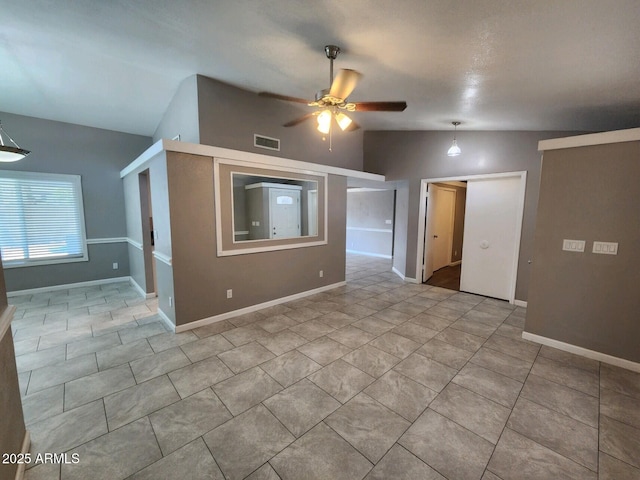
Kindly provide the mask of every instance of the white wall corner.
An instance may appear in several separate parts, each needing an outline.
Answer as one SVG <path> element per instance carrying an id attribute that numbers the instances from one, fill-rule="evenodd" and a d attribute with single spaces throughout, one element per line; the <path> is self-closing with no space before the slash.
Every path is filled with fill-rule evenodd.
<path id="1" fill-rule="evenodd" d="M 133 277 L 129 277 L 129 282 L 140 295 L 146 299 L 151 299 L 156 297 L 157 296 L 155 292 L 148 293 L 135 281 Z"/>

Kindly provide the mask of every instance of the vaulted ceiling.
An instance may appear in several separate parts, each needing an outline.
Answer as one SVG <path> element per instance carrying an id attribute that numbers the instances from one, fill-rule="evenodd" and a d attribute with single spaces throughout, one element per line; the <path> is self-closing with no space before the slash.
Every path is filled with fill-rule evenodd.
<path id="1" fill-rule="evenodd" d="M 343 48 L 334 66 L 358 70 L 365 76 L 349 99 L 353 101 L 406 100 L 409 106 L 404 113 L 355 112 L 354 117 L 366 130 L 439 130 L 452 128 L 450 121 L 462 121 L 461 130 L 608 130 L 640 126 L 640 2 L 636 0 L 310 0 L 193 0 L 171 1 L 145 0 L 0 0 L 0 111 L 151 136 L 181 81 L 196 72 L 254 92 L 265 91 L 312 99 L 317 90 L 329 87 L 329 64 L 322 47 L 333 43 Z"/>

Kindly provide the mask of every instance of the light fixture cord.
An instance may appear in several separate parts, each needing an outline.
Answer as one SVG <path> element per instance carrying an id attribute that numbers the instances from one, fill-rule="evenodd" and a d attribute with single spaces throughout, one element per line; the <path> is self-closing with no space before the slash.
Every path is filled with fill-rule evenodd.
<path id="1" fill-rule="evenodd" d="M 5 146 L 5 144 L 3 138 L 3 134 L 6 135 L 10 142 L 14 144 L 16 148 L 20 148 L 18 144 L 3 130 L 1 122 L 0 123 L 0 144 L 1 146 Z"/>

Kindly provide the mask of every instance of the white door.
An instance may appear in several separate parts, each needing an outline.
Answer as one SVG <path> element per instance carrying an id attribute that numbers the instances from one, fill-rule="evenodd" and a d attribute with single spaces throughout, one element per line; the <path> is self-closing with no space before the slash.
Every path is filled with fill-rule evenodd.
<path id="1" fill-rule="evenodd" d="M 453 239 L 453 232 L 455 208 L 455 190 L 446 189 L 437 187 L 434 192 L 436 195 L 436 200 L 434 203 L 435 215 L 435 228 L 433 240 L 433 267 L 434 271 L 449 265 L 451 262 L 451 255 Z"/>
<path id="2" fill-rule="evenodd" d="M 435 213 L 434 202 L 435 198 L 433 185 L 428 184 L 426 194 L 424 240 L 423 249 L 423 263 L 422 282 L 426 282 L 432 276 L 434 271 L 433 260 L 433 237 L 435 229 L 434 211 Z"/>
<path id="3" fill-rule="evenodd" d="M 453 238 L 453 231 L 455 207 L 455 190 L 442 188 L 432 184 L 428 184 L 427 202 L 425 210 L 426 215 L 423 276 L 422 281 L 427 281 L 435 271 L 450 264 Z"/>
<path id="4" fill-rule="evenodd" d="M 301 221 L 300 208 L 300 190 L 278 189 L 270 188 L 270 207 L 269 211 L 270 229 L 270 238 L 276 239 L 296 237 L 300 236 L 301 231 L 300 226 Z"/>
<path id="5" fill-rule="evenodd" d="M 467 184 L 466 210 L 465 217 L 460 290 L 511 301 L 514 297 L 517 268 L 517 260 L 522 222 L 522 208 L 524 196 L 523 182 L 520 176 L 470 180 Z"/>

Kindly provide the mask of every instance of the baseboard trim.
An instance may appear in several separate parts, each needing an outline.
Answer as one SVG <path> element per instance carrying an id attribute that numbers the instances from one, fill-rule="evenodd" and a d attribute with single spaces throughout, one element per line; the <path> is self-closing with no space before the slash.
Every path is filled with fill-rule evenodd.
<path id="1" fill-rule="evenodd" d="M 398 276 L 404 281 L 406 277 L 405 276 L 405 275 L 400 272 L 396 267 L 392 267 L 392 272 L 396 274 Z"/>
<path id="2" fill-rule="evenodd" d="M 448 265 L 451 267 L 456 266 L 461 264 L 462 262 L 462 260 L 458 260 L 458 261 L 453 262 Z"/>
<path id="3" fill-rule="evenodd" d="M 25 454 L 29 453 L 30 447 L 30 434 L 28 430 L 25 430 L 25 434 L 21 448 L 21 454 L 25 455 Z M 25 471 L 26 465 L 25 463 L 20 463 L 16 472 L 15 480 L 23 480 L 24 475 Z"/>
<path id="4" fill-rule="evenodd" d="M 394 273 L 398 276 L 404 281 L 408 282 L 409 283 L 413 283 L 417 284 L 419 283 L 416 279 L 411 277 L 407 277 L 403 274 L 396 268 L 392 266 L 392 272 Z"/>
<path id="5" fill-rule="evenodd" d="M 175 333 L 179 333 L 176 326 L 170 318 L 159 308 L 158 307 L 157 313 L 158 315 L 163 321 L 170 330 L 171 332 Z"/>
<path id="6" fill-rule="evenodd" d="M 129 277 L 129 281 L 130 283 L 136 290 L 140 295 L 146 299 L 151 299 L 156 297 L 157 296 L 155 292 L 152 292 L 148 293 L 132 278 L 134 277 Z"/>
<path id="7" fill-rule="evenodd" d="M 517 307 L 527 308 L 527 301 L 517 300 L 518 299 L 514 300 L 514 305 L 519 306 Z"/>
<path id="8" fill-rule="evenodd" d="M 522 332 L 522 338 L 528 340 L 571 353 L 629 370 L 640 373 L 640 363 L 635 362 L 588 349 L 546 337 L 541 336 L 527 332 Z"/>
<path id="9" fill-rule="evenodd" d="M 347 249 L 346 252 L 347 253 L 360 255 L 374 257 L 379 258 L 390 259 L 394 258 L 390 255 L 378 254 L 374 253 L 361 251 L 351 250 Z"/>
<path id="10" fill-rule="evenodd" d="M 129 282 L 131 277 L 127 276 L 122 277 L 118 277 L 74 283 L 49 286 L 30 289 L 11 291 L 7 292 L 7 297 L 12 297 L 21 295 L 48 292 L 81 287 L 101 285 L 110 283 Z"/>
<path id="11" fill-rule="evenodd" d="M 197 320 L 184 325 L 175 326 L 175 333 L 179 333 L 197 328 L 221 321 L 241 315 L 263 309 L 272 306 L 300 299 L 319 293 L 346 285 L 346 281 L 342 281 L 336 283 L 291 295 L 232 311 Z"/>

